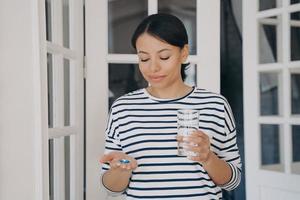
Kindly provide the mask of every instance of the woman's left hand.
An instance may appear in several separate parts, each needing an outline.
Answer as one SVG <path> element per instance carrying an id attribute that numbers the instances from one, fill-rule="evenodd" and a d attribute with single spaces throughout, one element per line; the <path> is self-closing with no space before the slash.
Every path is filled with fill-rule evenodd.
<path id="1" fill-rule="evenodd" d="M 196 130 L 188 136 L 177 136 L 177 141 L 183 143 L 183 146 L 186 151 L 191 151 L 196 156 L 188 156 L 188 158 L 194 161 L 196 161 L 202 164 L 204 164 L 208 161 L 211 154 L 212 153 L 210 149 L 210 139 L 208 135 L 203 132 L 199 130 Z"/>

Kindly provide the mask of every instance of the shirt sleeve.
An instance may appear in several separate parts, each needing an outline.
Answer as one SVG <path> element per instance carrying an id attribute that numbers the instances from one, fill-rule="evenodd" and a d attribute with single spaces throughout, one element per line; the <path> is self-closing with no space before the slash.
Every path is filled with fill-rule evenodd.
<path id="1" fill-rule="evenodd" d="M 105 132 L 105 147 L 104 154 L 107 154 L 113 151 L 122 151 L 122 149 L 119 138 L 119 129 L 118 122 L 114 115 L 113 110 L 111 110 L 109 116 L 109 118 Z M 112 191 L 105 187 L 105 186 L 103 183 L 103 177 L 104 173 L 110 169 L 110 165 L 108 163 L 104 163 L 103 165 L 102 163 L 101 176 L 101 187 L 102 187 L 107 191 L 108 195 L 113 196 L 117 196 L 122 194 L 124 192 L 116 192 Z"/>
<path id="2" fill-rule="evenodd" d="M 239 152 L 238 147 L 236 141 L 236 127 L 234 118 L 232 112 L 231 108 L 228 102 L 225 99 L 224 104 L 224 122 L 225 120 L 224 132 L 225 134 L 224 141 L 222 141 L 223 144 L 218 156 L 229 164 L 230 168 L 231 168 L 232 174 L 231 178 L 229 182 L 225 184 L 220 186 L 221 188 L 229 191 L 235 189 L 239 184 L 241 180 L 241 168 L 242 166 Z"/>

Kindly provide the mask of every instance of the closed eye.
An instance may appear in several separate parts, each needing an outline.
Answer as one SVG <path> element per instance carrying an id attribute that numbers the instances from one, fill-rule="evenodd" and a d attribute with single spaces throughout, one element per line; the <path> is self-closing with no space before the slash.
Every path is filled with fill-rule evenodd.
<path id="1" fill-rule="evenodd" d="M 146 62 L 150 59 L 149 58 L 147 59 L 140 59 L 141 62 Z"/>
<path id="2" fill-rule="evenodd" d="M 162 59 L 162 57 L 159 59 L 163 60 L 167 60 L 171 57 L 163 57 Z"/>

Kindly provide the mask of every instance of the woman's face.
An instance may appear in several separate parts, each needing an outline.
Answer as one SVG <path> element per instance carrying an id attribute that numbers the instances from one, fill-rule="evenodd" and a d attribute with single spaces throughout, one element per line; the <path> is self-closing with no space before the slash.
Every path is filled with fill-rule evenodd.
<path id="1" fill-rule="evenodd" d="M 188 55 L 188 47 L 187 45 L 182 49 L 176 46 L 171 45 L 156 38 L 146 33 L 145 33 L 138 37 L 136 44 L 137 52 L 139 59 L 139 68 L 144 78 L 150 83 L 151 87 L 159 89 L 169 88 L 178 83 L 182 83 L 181 72 L 181 65 L 186 59 Z"/>

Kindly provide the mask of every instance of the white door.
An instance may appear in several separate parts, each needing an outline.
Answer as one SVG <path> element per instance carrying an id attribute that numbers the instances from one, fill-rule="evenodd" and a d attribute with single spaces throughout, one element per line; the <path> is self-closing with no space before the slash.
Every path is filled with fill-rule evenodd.
<path id="1" fill-rule="evenodd" d="M 47 63 L 48 93 L 48 144 L 47 152 L 44 156 L 49 158 L 47 160 L 49 173 L 46 180 L 48 180 L 49 200 L 83 200 L 84 160 L 84 126 L 83 122 L 84 116 L 83 88 L 84 84 L 83 69 L 83 0 L 45 0 L 44 5 L 46 20 L 46 39 Z"/>
<path id="2" fill-rule="evenodd" d="M 300 0 L 250 0 L 243 2 L 243 11 L 244 69 L 244 107 L 245 147 L 246 187 L 247 199 L 264 200 L 300 200 L 300 194 L 300 78 Z"/>
<path id="3" fill-rule="evenodd" d="M 220 0 L 144 0 L 105 0 L 103 1 L 85 1 L 86 15 L 86 56 L 87 70 L 86 85 L 87 147 L 86 151 L 87 173 L 87 182 L 86 195 L 88 200 L 97 199 L 103 199 L 107 196 L 105 192 L 99 190 L 99 186 L 100 182 L 99 178 L 101 166 L 98 161 L 100 157 L 103 153 L 105 140 L 104 133 L 107 118 L 110 105 L 114 99 L 130 91 L 147 85 L 139 73 L 137 64 L 138 59 L 134 51 L 130 45 L 131 36 L 134 30 L 140 21 L 148 15 L 160 12 L 169 13 L 176 15 L 183 21 L 188 31 L 190 47 L 190 56 L 188 60 L 191 64 L 188 72 L 187 83 L 216 92 L 220 90 Z"/>

